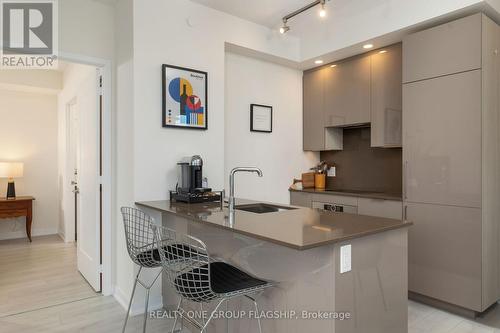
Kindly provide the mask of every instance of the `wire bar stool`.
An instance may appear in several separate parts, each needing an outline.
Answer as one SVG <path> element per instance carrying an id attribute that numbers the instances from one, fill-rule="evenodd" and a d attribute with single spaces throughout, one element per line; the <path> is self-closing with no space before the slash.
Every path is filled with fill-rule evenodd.
<path id="1" fill-rule="evenodd" d="M 144 320 L 143 325 L 143 332 L 146 332 L 146 328 L 148 312 L 149 295 L 150 290 L 164 269 L 160 270 L 151 283 L 147 284 L 140 279 L 140 275 L 143 268 L 157 268 L 162 266 L 160 255 L 156 247 L 153 230 L 151 227 L 153 224 L 153 219 L 148 215 L 140 210 L 130 207 L 122 207 L 121 211 L 123 218 L 127 248 L 130 257 L 133 262 L 139 266 L 139 270 L 136 276 L 123 327 L 122 332 L 125 332 L 136 287 L 138 283 L 145 288 L 146 292 Z"/>
<path id="2" fill-rule="evenodd" d="M 151 227 L 154 231 L 157 247 L 159 251 L 161 262 L 171 285 L 180 297 L 177 307 L 175 321 L 171 332 L 174 332 L 179 316 L 189 322 L 203 333 L 221 305 L 227 300 L 238 297 L 244 297 L 250 300 L 253 304 L 257 313 L 259 312 L 258 305 L 253 296 L 258 293 L 274 285 L 274 283 L 254 277 L 225 262 L 212 260 L 205 244 L 195 237 L 177 232 L 169 228 L 152 224 Z M 188 316 L 182 306 L 183 300 L 187 300 L 198 303 L 203 310 L 203 303 L 215 302 L 216 306 L 210 313 L 206 321 L 204 317 L 202 322 Z M 262 333 L 260 318 L 257 314 L 259 332 Z"/>

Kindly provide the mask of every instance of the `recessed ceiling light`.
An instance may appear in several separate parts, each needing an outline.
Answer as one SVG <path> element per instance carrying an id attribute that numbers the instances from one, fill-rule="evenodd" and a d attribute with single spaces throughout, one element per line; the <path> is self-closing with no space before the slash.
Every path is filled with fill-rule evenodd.
<path id="1" fill-rule="evenodd" d="M 369 49 L 373 48 L 373 44 L 366 44 L 364 45 L 363 46 L 364 49 Z"/>
<path id="2" fill-rule="evenodd" d="M 333 68 L 337 66 L 336 64 L 333 64 L 329 67 Z"/>
<path id="3" fill-rule="evenodd" d="M 316 59 L 315 64 L 322 64 L 323 62 L 323 60 L 317 60 Z"/>
<path id="4" fill-rule="evenodd" d="M 384 50 L 379 51 L 380 54 L 386 53 L 388 51 Z"/>

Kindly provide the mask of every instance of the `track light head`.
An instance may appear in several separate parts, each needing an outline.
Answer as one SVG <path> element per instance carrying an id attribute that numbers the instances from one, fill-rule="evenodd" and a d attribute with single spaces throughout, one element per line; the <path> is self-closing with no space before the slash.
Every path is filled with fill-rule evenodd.
<path id="1" fill-rule="evenodd" d="M 327 0 L 315 0 L 315 1 L 283 17 L 283 25 L 280 29 L 280 33 L 283 34 L 289 31 L 291 29 L 290 28 L 287 24 L 287 20 L 292 18 L 318 5 L 321 5 L 321 9 L 318 15 L 322 18 L 326 17 L 327 13 L 325 8 L 325 4 Z"/>
<path id="2" fill-rule="evenodd" d="M 319 12 L 319 16 L 322 18 L 326 17 L 325 1 L 322 1 L 321 4 L 321 8 Z"/>
<path id="3" fill-rule="evenodd" d="M 287 26 L 287 20 L 285 19 L 283 19 L 283 25 L 279 30 L 281 34 L 284 34 L 290 30 L 290 28 L 291 27 Z"/>

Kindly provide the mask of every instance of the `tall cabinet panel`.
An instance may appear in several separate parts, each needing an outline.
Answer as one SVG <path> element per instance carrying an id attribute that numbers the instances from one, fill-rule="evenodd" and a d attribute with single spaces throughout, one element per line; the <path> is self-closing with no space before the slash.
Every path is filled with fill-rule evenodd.
<path id="1" fill-rule="evenodd" d="M 400 43 L 376 52 L 371 55 L 371 147 L 401 147 L 402 143 L 402 47 Z"/>
<path id="2" fill-rule="evenodd" d="M 363 56 L 335 64 L 335 67 L 325 67 L 325 126 L 329 127 L 361 124 L 370 122 L 370 94 L 371 60 L 369 56 Z"/>
<path id="3" fill-rule="evenodd" d="M 430 297 L 434 302 L 441 301 L 472 312 L 482 312 L 500 299 L 500 206 L 500 154 L 499 135 L 500 121 L 499 110 L 500 68 L 500 27 L 484 14 L 477 14 L 409 36 L 403 42 L 403 65 L 404 69 L 403 104 L 404 208 L 406 218 L 415 224 L 409 231 L 409 290 L 420 297 Z"/>
<path id="4" fill-rule="evenodd" d="M 324 149 L 325 145 L 324 114 L 324 69 L 319 69 L 314 71 L 304 72 L 303 79 L 303 150 L 319 151 Z"/>
<path id="5" fill-rule="evenodd" d="M 474 71 L 406 84 L 403 89 L 404 111 L 404 146 L 403 153 L 405 181 L 404 194 L 406 200 L 412 202 L 462 206 L 479 208 L 481 204 L 481 135 L 481 70 Z"/>
<path id="6" fill-rule="evenodd" d="M 484 261 L 482 269 L 484 278 L 483 293 L 483 302 L 490 304 L 497 301 L 496 295 L 500 295 L 500 282 L 497 277 L 500 267 L 494 264 L 500 261 L 499 231 L 500 207 L 500 155 L 499 144 L 500 140 L 499 129 L 500 118 L 499 114 L 500 60 L 500 27 L 487 17 L 483 15 L 483 35 L 482 70 L 483 102 L 482 125 L 482 154 L 483 158 L 482 169 L 482 207 L 483 213 L 482 222 L 483 245 L 482 249 Z"/>
<path id="7" fill-rule="evenodd" d="M 410 291 L 435 298 L 442 301 L 480 312 L 481 308 L 481 259 L 481 231 L 480 225 L 481 217 L 481 210 L 476 208 L 467 208 L 435 205 L 408 203 L 405 208 L 407 219 L 414 222 L 408 237 L 408 248 L 409 264 L 408 271 Z"/>

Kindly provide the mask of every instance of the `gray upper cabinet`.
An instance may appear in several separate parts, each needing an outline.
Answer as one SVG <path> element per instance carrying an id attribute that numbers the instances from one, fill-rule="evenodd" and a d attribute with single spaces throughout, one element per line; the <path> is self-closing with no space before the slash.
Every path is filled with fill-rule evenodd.
<path id="1" fill-rule="evenodd" d="M 481 31 L 481 22 L 482 18 L 481 14 L 474 15 L 407 36 L 404 40 L 403 57 L 403 83 L 411 82 L 446 75 L 481 68 L 481 50 L 482 46 Z"/>
<path id="2" fill-rule="evenodd" d="M 337 63 L 332 67 L 329 66 L 325 68 L 325 127 L 342 126 L 347 126 L 368 123 L 370 122 L 370 74 L 371 58 L 365 55 L 360 57 Z"/>
<path id="3" fill-rule="evenodd" d="M 368 53 L 304 72 L 303 81 L 303 149 L 312 151 L 335 150 L 343 149 L 342 134 L 342 128 L 356 125 L 372 123 L 372 147 L 401 147 L 402 62 L 401 43 L 385 48 L 383 53 L 376 52 Z"/>
<path id="4" fill-rule="evenodd" d="M 325 148 L 324 120 L 324 70 L 321 69 L 305 72 L 303 78 L 303 150 L 319 151 Z"/>
<path id="5" fill-rule="evenodd" d="M 402 44 L 397 44 L 373 53 L 371 57 L 371 147 L 402 147 Z"/>

